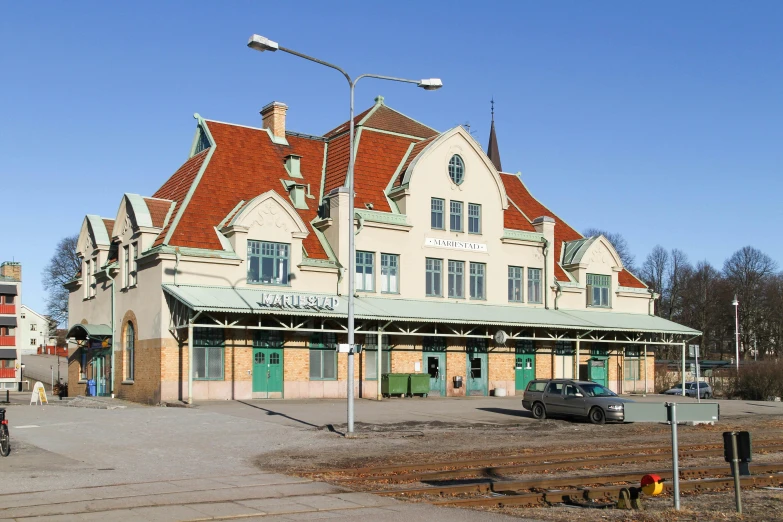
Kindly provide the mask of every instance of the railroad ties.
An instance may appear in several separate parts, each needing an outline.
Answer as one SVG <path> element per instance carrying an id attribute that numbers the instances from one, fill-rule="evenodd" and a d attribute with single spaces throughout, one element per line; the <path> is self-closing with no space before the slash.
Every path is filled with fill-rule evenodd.
<path id="1" fill-rule="evenodd" d="M 399 498 L 418 498 L 433 504 L 469 507 L 539 506 L 563 503 L 578 504 L 618 501 L 622 490 L 638 486 L 642 475 L 653 472 L 668 482 L 672 477 L 671 469 L 664 461 L 671 460 L 671 447 L 643 447 L 536 455 L 526 454 L 476 459 L 343 469 L 327 469 L 305 473 L 311 477 L 381 495 Z M 680 445 L 679 458 L 711 461 L 709 466 L 686 467 L 680 469 L 680 491 L 697 492 L 727 488 L 734 484 L 727 465 L 723 461 L 723 444 Z M 783 486 L 783 461 L 774 463 L 755 463 L 751 466 L 752 476 L 742 478 L 742 487 Z M 754 440 L 754 454 L 783 454 L 783 440 Z M 655 462 L 654 468 L 641 471 L 628 471 L 627 466 Z M 568 476 L 540 476 L 578 470 L 579 474 Z M 585 470 L 600 469 L 596 474 L 585 475 Z M 526 475 L 523 480 L 514 480 L 513 475 Z M 400 486 L 419 484 L 412 488 Z M 667 483 L 663 493 L 669 492 Z"/>

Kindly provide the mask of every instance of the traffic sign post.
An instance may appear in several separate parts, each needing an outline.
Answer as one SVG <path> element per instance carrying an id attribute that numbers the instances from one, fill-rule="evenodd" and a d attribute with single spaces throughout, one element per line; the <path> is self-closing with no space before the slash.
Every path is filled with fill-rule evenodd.
<path id="1" fill-rule="evenodd" d="M 739 432 L 723 432 L 724 444 L 724 460 L 731 463 L 732 474 L 734 478 L 735 496 L 735 501 L 737 513 L 742 514 L 742 509 L 740 483 L 740 476 L 750 476 L 748 463 L 752 461 L 752 443 L 750 433 L 746 431 Z"/>
<path id="2" fill-rule="evenodd" d="M 662 423 L 667 422 L 671 424 L 672 436 L 673 493 L 675 510 L 680 510 L 679 481 L 678 443 L 677 422 L 714 422 L 719 420 L 719 405 L 715 403 L 696 404 L 692 403 L 682 403 L 678 405 L 672 402 L 662 403 L 644 403 L 633 402 L 624 404 L 624 422 L 651 422 Z"/>

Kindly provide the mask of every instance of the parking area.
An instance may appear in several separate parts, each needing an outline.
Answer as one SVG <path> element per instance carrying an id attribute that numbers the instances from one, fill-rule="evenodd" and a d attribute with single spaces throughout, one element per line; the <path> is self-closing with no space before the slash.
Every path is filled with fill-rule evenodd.
<path id="1" fill-rule="evenodd" d="M 521 397 L 479 397 L 445 398 L 428 397 L 424 398 L 403 398 L 385 399 L 380 402 L 369 400 L 355 400 L 355 421 L 362 424 L 442 423 L 452 426 L 475 424 L 505 426 L 517 424 L 523 420 L 535 422 L 530 414 L 521 407 Z M 343 399 L 254 401 L 211 401 L 198 404 L 199 409 L 227 415 L 295 427 L 305 427 L 340 426 L 345 424 L 347 415 L 347 401 Z M 722 417 L 731 419 L 757 415 L 783 415 L 783 402 L 709 400 L 719 404 Z M 694 398 L 664 395 L 649 395 L 645 396 L 623 396 L 639 402 L 658 403 L 671 402 L 698 402 Z"/>

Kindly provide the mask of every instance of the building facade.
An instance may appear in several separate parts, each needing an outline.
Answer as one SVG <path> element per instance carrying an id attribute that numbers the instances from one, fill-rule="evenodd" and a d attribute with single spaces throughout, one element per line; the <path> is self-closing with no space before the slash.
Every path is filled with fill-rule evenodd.
<path id="1" fill-rule="evenodd" d="M 42 352 L 41 348 L 56 344 L 56 337 L 51 335 L 51 321 L 48 317 L 33 310 L 25 305 L 21 305 L 18 330 L 19 348 L 21 354 L 34 354 Z"/>
<path id="2" fill-rule="evenodd" d="M 348 234 L 356 234 L 356 339 L 363 347 L 353 385 L 359 397 L 377 397 L 379 375 L 390 372 L 428 373 L 431 394 L 450 396 L 518 393 L 534 377 L 587 377 L 620 392 L 651 390 L 655 346 L 681 343 L 699 333 L 652 315 L 653 292 L 625 268 L 611 243 L 604 237 L 584 237 L 532 196 L 519 175 L 502 172 L 493 121 L 489 156 L 462 126 L 441 133 L 393 109 L 379 96 L 372 107 L 356 117 L 355 214 L 349 227 L 347 177 L 349 135 L 347 122 L 319 137 L 285 130 L 286 105 L 275 101 L 263 108 L 261 129 L 197 118 L 189 159 L 150 197 L 124 193 L 114 219 L 86 215 L 77 244 L 83 267 L 70 283 L 69 378 L 71 393 L 92 392 L 151 403 L 180 400 L 321 397 L 345 397 L 348 391 L 347 354 L 336 352 L 337 344 L 346 342 Z"/>
<path id="3" fill-rule="evenodd" d="M 19 335 L 18 327 L 20 323 L 21 299 L 21 264 L 14 262 L 5 262 L 0 265 L 0 390 L 13 390 L 17 389 L 21 380 L 21 369 Z"/>

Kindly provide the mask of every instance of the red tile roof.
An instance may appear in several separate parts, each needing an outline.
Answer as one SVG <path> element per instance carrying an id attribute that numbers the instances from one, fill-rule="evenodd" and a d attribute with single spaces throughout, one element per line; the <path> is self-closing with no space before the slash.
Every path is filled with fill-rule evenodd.
<path id="1" fill-rule="evenodd" d="M 156 198 L 173 201 L 176 203 L 175 212 L 179 209 L 187 193 L 202 165 L 209 150 L 205 150 L 195 155 L 186 161 L 152 196 Z M 154 246 L 162 245 L 166 235 L 173 222 L 173 218 L 171 218 L 154 242 Z"/>
<path id="2" fill-rule="evenodd" d="M 578 240 L 584 237 L 577 232 L 534 198 L 523 184 L 519 177 L 513 174 L 502 173 L 507 193 L 527 216 L 532 220 L 542 216 L 548 216 L 554 218 L 556 222 L 554 229 L 555 238 L 553 252 L 555 260 L 555 276 L 558 281 L 566 282 L 571 280 L 559 264 L 561 256 L 561 250 L 563 242 Z"/>
<path id="3" fill-rule="evenodd" d="M 328 142 L 326 168 L 324 186 L 324 195 L 329 194 L 333 189 L 341 186 L 344 184 L 349 162 L 349 135 L 347 133 L 335 138 Z"/>
<path id="4" fill-rule="evenodd" d="M 153 227 L 158 228 L 162 228 L 170 208 L 171 208 L 172 202 L 168 200 L 163 200 L 145 197 L 144 200 L 151 216 Z"/>
<path id="5" fill-rule="evenodd" d="M 102 220 L 109 236 L 111 239 L 111 236 L 115 220 L 104 218 L 102 218 Z"/>
<path id="6" fill-rule="evenodd" d="M 618 273 L 618 281 L 620 286 L 635 288 L 648 288 L 645 284 L 635 276 L 626 270 L 622 270 L 622 271 Z"/>
<path id="7" fill-rule="evenodd" d="M 385 194 L 385 190 L 405 155 L 412 141 L 408 138 L 376 132 L 365 128 L 361 135 L 355 166 L 355 189 L 357 194 L 356 201 L 357 207 L 363 208 L 367 202 L 372 204 L 375 211 L 392 212 Z"/>
<path id="8" fill-rule="evenodd" d="M 403 134 L 420 138 L 429 138 L 440 134 L 435 130 L 414 120 L 403 114 L 384 105 L 380 105 L 377 110 L 373 112 L 363 124 L 364 127 L 373 128 Z"/>
<path id="9" fill-rule="evenodd" d="M 436 131 L 382 104 L 377 104 L 354 118 L 357 134 L 359 128 L 363 129 L 359 139 L 355 165 L 356 175 L 355 185 L 357 196 L 356 204 L 362 206 L 366 203 L 372 203 L 375 210 L 391 212 L 384 190 L 412 142 L 417 144 L 413 151 L 406 161 L 405 169 L 426 145 L 417 143 L 421 138 L 429 140 L 439 135 Z M 348 121 L 325 135 L 331 138 L 328 145 L 324 191 L 324 195 L 344 184 L 348 168 L 349 152 L 349 144 Z M 366 115 L 367 119 L 359 126 L 358 125 Z M 372 129 L 382 130 L 387 132 L 373 132 Z M 399 179 L 394 183 L 399 186 Z M 403 134 L 409 137 L 396 135 Z"/>
<path id="10" fill-rule="evenodd" d="M 170 245 L 219 250 L 223 249 L 213 229 L 242 200 L 248 201 L 269 190 L 274 190 L 287 200 L 288 195 L 279 179 L 290 179 L 284 167 L 284 157 L 293 153 L 301 156 L 302 182 L 316 188 L 315 194 L 320 184 L 325 145 L 324 141 L 292 136 L 286 136 L 290 146 L 273 144 L 266 131 L 208 120 L 207 124 L 217 146 L 196 189 L 171 237 Z M 309 257 L 323 259 L 328 257 L 316 235 L 312 231 L 302 242 Z M 309 228 L 309 222 L 316 217 L 318 202 L 314 199 L 307 199 L 308 209 L 296 209 Z"/>
<path id="11" fill-rule="evenodd" d="M 332 138 L 342 133 L 348 132 L 349 128 L 349 121 L 346 121 L 337 127 L 329 131 L 323 135 L 326 138 Z M 354 126 L 356 127 L 359 123 L 375 106 L 374 105 L 359 114 L 354 116 Z"/>

